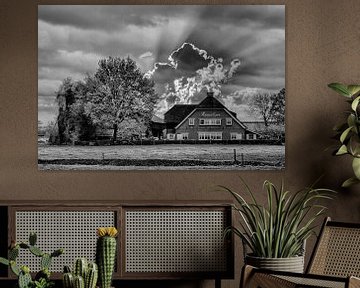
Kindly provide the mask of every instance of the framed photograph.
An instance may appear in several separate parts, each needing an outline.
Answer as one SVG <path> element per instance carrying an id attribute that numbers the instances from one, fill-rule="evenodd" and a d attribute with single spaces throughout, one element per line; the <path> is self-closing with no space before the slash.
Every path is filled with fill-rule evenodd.
<path id="1" fill-rule="evenodd" d="M 285 5 L 57 5 L 38 5 L 38 169 L 43 170 L 256 170 L 284 169 L 285 164 Z"/>

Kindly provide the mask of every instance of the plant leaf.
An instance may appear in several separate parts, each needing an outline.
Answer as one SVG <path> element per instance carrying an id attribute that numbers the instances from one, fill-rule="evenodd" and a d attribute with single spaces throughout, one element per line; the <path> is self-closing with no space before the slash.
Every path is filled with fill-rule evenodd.
<path id="1" fill-rule="evenodd" d="M 356 116 L 352 113 L 350 114 L 349 115 L 347 119 L 347 123 L 349 127 L 354 126 L 355 126 L 356 120 Z"/>
<path id="2" fill-rule="evenodd" d="M 348 153 L 348 151 L 346 145 L 342 145 L 338 150 L 335 155 L 343 155 Z"/>
<path id="3" fill-rule="evenodd" d="M 340 139 L 341 143 L 345 143 L 344 142 L 346 139 L 349 133 L 352 129 L 354 127 L 349 127 L 341 134 Z"/>
<path id="4" fill-rule="evenodd" d="M 355 177 L 352 177 L 343 182 L 342 187 L 347 188 L 353 185 L 358 184 L 360 183 L 360 180 Z"/>
<path id="5" fill-rule="evenodd" d="M 360 96 L 356 97 L 352 102 L 351 107 L 353 111 L 356 111 L 357 108 L 360 100 Z"/>
<path id="6" fill-rule="evenodd" d="M 347 89 L 351 96 L 353 96 L 360 92 L 360 85 L 349 85 L 348 84 Z"/>
<path id="7" fill-rule="evenodd" d="M 343 84 L 339 83 L 330 83 L 332 84 L 328 84 L 328 87 L 332 89 L 338 93 L 339 94 L 346 97 L 350 98 L 351 96 L 350 92 L 348 90 L 347 86 Z"/>
<path id="8" fill-rule="evenodd" d="M 356 177 L 356 178 L 360 180 L 360 158 L 354 157 L 353 161 L 352 162 L 352 166 L 354 173 Z"/>

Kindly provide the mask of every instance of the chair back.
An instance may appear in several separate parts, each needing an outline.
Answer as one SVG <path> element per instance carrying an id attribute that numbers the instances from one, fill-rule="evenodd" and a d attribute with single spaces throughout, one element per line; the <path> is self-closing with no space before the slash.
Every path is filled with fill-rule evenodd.
<path id="1" fill-rule="evenodd" d="M 360 223 L 349 223 L 335 222 L 328 218 L 327 217 L 323 225 L 312 256 L 311 257 L 307 271 L 307 273 L 332 276 L 341 276 L 345 277 L 352 276 L 360 277 Z"/>

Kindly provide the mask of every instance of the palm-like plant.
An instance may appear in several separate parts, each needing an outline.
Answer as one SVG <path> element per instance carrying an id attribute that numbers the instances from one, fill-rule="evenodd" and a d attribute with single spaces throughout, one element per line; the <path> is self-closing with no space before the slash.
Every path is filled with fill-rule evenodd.
<path id="1" fill-rule="evenodd" d="M 311 187 L 303 189 L 293 194 L 284 190 L 283 182 L 279 190 L 274 184 L 266 180 L 264 183 L 264 187 L 267 193 L 267 205 L 266 207 L 258 203 L 253 193 L 242 179 L 247 192 L 251 198 L 251 202 L 246 201 L 241 195 L 224 186 L 219 186 L 223 189 L 229 192 L 235 199 L 237 203 L 232 206 L 240 214 L 240 227 L 230 227 L 226 229 L 226 233 L 232 232 L 243 240 L 243 243 L 249 247 L 253 256 L 271 258 L 286 258 L 301 255 L 302 249 L 305 241 L 313 233 L 316 226 L 315 221 L 318 217 L 324 213 L 326 207 L 318 204 L 318 200 L 325 199 L 332 199 L 331 195 L 335 192 L 328 189 L 315 189 Z"/>

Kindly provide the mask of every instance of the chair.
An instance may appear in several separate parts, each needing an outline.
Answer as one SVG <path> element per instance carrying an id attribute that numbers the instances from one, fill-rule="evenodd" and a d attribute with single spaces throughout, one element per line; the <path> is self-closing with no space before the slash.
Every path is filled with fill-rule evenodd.
<path id="1" fill-rule="evenodd" d="M 351 288 L 360 287 L 360 248 L 360 223 L 351 223 L 333 222 L 330 218 L 326 218 L 323 225 L 305 274 L 286 272 L 282 272 L 260 269 L 247 265 L 243 268 L 240 287 L 245 288 L 251 288 L 255 287 L 266 288 L 283 287 L 287 288 L 294 287 L 318 287 L 341 288 Z"/>

